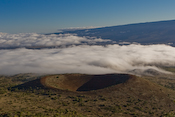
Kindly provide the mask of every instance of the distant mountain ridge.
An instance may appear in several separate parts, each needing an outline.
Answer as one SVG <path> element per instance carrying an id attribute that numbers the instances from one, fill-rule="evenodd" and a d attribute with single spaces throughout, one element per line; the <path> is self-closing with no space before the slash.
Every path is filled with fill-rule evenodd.
<path id="1" fill-rule="evenodd" d="M 123 25 L 115 26 L 98 28 L 90 29 L 74 30 L 70 30 L 57 33 L 53 33 L 56 34 L 65 34 L 67 33 L 74 34 L 74 33 L 78 35 L 79 36 L 87 36 L 100 38 L 105 39 L 110 39 L 117 42 L 137 42 L 141 44 L 169 44 L 173 46 L 175 46 L 175 20 L 171 20 L 167 21 L 163 21 L 153 22 L 142 23 Z"/>

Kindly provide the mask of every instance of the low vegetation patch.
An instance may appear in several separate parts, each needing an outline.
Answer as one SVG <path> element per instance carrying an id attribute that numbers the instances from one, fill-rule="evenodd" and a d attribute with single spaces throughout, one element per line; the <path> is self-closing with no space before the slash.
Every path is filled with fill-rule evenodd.
<path id="1" fill-rule="evenodd" d="M 61 117 L 99 117 L 114 116 L 114 117 L 118 116 L 131 117 L 142 116 L 173 117 L 175 114 L 174 110 L 175 106 L 174 99 L 175 101 L 175 93 L 174 91 L 148 81 L 141 78 L 135 78 L 126 82 L 117 84 L 107 88 L 97 90 L 89 91 L 73 91 L 59 90 L 51 89 L 39 86 L 27 87 L 23 88 L 17 86 L 22 86 L 31 80 L 26 81 L 24 76 L 21 75 L 17 76 L 20 80 L 13 80 L 14 76 L 1 76 L 0 79 L 0 117 Z M 31 81 L 37 81 L 38 77 L 32 75 Z M 54 77 L 58 79 L 60 78 Z"/>

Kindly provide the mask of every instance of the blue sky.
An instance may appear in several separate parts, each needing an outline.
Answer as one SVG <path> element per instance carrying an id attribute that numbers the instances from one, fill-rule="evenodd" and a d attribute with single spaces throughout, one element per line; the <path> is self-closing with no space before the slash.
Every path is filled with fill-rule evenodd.
<path id="1" fill-rule="evenodd" d="M 59 29 L 73 27 L 87 27 L 92 26 L 96 27 L 103 26 L 101 27 L 108 26 L 121 25 L 126 24 L 135 23 L 156 21 L 167 20 L 175 20 L 175 14 L 174 16 L 175 8 L 175 0 L 0 0 L 0 32 L 13 33 L 25 33 L 29 32 L 44 33 L 55 32 Z"/>

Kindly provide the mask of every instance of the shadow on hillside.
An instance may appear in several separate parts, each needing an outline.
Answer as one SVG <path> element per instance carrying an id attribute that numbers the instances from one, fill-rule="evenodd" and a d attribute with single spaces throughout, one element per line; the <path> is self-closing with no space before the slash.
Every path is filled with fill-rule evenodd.
<path id="1" fill-rule="evenodd" d="M 35 79 L 37 80 L 34 80 L 27 82 L 23 84 L 12 87 L 11 88 L 12 91 L 17 90 L 27 90 L 40 89 L 46 89 L 46 87 L 45 87 L 41 84 L 40 79 Z"/>
<path id="2" fill-rule="evenodd" d="M 115 85 L 126 82 L 130 77 L 130 75 L 124 74 L 108 74 L 106 75 L 93 75 L 91 80 L 90 80 L 77 89 L 77 91 L 85 91 L 96 90 L 105 88 L 110 86 Z"/>
<path id="3" fill-rule="evenodd" d="M 66 80 L 69 80 L 66 82 L 63 83 L 65 84 L 62 84 L 63 87 L 68 85 L 67 83 L 69 82 L 69 87 L 65 90 L 74 91 L 88 91 L 102 89 L 108 87 L 126 82 L 131 76 L 132 75 L 124 74 L 113 74 L 99 75 L 84 75 L 83 77 L 79 78 L 74 76 L 74 77 L 70 74 L 68 75 L 64 75 Z M 37 79 L 32 81 L 27 82 L 23 84 L 12 87 L 11 88 L 12 91 L 17 89 L 18 90 L 26 90 L 49 89 L 57 89 L 55 88 L 46 87 L 41 83 L 42 77 L 41 79 Z M 72 83 L 75 82 L 77 83 L 76 87 L 77 86 L 76 90 L 73 90 L 72 87 L 76 88 L 75 87 L 75 84 Z M 87 76 L 88 76 L 89 80 L 85 80 L 87 81 L 82 83 L 87 77 Z M 49 76 L 48 77 L 49 79 Z"/>

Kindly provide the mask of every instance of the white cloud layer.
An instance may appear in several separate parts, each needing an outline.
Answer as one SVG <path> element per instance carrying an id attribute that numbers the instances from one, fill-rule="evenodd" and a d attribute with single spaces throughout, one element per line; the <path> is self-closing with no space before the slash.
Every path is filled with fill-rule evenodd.
<path id="1" fill-rule="evenodd" d="M 88 27 L 71 27 L 62 29 L 58 29 L 58 31 L 62 32 L 63 31 L 70 31 L 73 30 L 71 31 L 76 30 L 91 29 L 97 28 L 101 28 L 103 27 L 98 27 L 90 26 Z"/>
<path id="2" fill-rule="evenodd" d="M 132 73 L 141 74 L 147 70 L 152 69 L 161 72 L 166 72 L 155 66 L 175 66 L 175 48 L 170 46 L 164 45 L 137 45 L 133 44 L 129 45 L 125 45 L 121 46 L 116 44 L 114 45 L 102 46 L 92 45 L 94 46 L 87 45 L 71 46 L 73 47 L 64 48 L 46 49 L 48 48 L 38 50 L 34 49 L 19 48 L 17 49 L 0 49 L 0 74 L 6 74 L 29 73 L 44 73 L 49 74 L 56 73 L 54 74 L 63 73 L 79 73 L 94 74 L 117 73 Z M 22 34 L 18 34 L 16 42 L 9 37 L 5 42 L 6 45 L 16 44 L 17 45 L 36 45 L 39 43 L 42 45 L 50 45 L 55 43 L 57 37 L 54 34 L 53 39 L 46 38 L 47 36 L 40 35 L 41 41 L 36 41 L 39 40 L 39 34 L 32 34 L 33 39 L 29 38 L 27 44 L 27 38 L 32 36 L 26 36 Z M 64 41 L 61 43 L 72 43 L 72 41 L 70 42 L 67 40 L 88 40 L 88 39 L 70 35 L 66 36 L 71 39 L 63 38 L 68 41 Z M 20 41 L 17 40 L 20 36 Z M 25 37 L 24 41 L 21 40 Z M 9 39 L 11 41 L 6 41 Z M 50 42 L 45 41 L 49 40 Z M 33 38 L 36 37 L 36 39 Z"/>
<path id="3" fill-rule="evenodd" d="M 112 41 L 110 40 L 104 40 L 100 38 L 96 38 L 90 37 L 89 38 L 85 37 L 79 37 L 75 35 L 71 34 L 64 34 L 54 35 L 56 34 L 46 35 L 34 33 L 22 33 L 16 34 L 0 33 L 0 48 L 14 48 L 25 47 L 40 47 L 42 48 L 47 47 L 60 46 L 71 45 L 88 44 L 94 44 L 98 43 Z"/>

